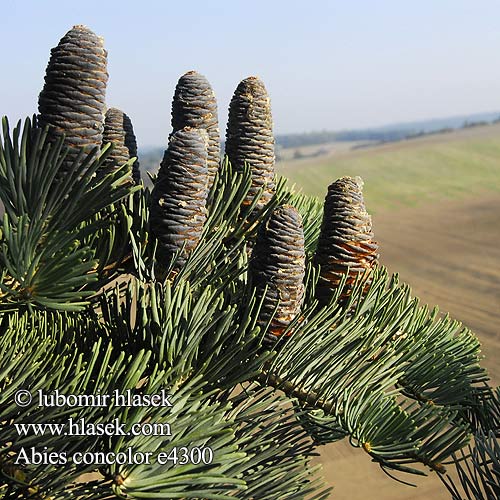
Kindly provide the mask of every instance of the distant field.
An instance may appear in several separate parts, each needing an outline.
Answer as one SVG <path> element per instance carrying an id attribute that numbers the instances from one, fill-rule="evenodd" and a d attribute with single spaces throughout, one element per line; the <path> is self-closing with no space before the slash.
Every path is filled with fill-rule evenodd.
<path id="1" fill-rule="evenodd" d="M 287 176 L 307 193 L 324 197 L 328 183 L 343 175 L 360 175 L 365 181 L 364 193 L 368 211 L 372 213 L 375 238 L 379 243 L 380 259 L 390 272 L 398 272 L 402 280 L 410 285 L 414 295 L 421 299 L 421 303 L 440 306 L 440 310 L 463 322 L 480 338 L 486 359 L 482 363 L 488 369 L 495 385 L 500 383 L 500 291 L 500 133 L 500 125 L 493 125 L 350 151 L 332 149 L 330 156 L 289 161 L 278 164 L 280 173 Z M 401 477 L 420 486 L 413 488 L 399 484 L 385 476 L 363 451 L 352 448 L 346 441 L 321 447 L 318 462 L 322 463 L 327 481 L 335 487 L 331 499 L 343 500 L 449 500 L 450 496 L 433 473 L 427 478 Z"/>
<path id="2" fill-rule="evenodd" d="M 374 232 L 379 245 L 382 263 L 387 266 L 390 272 L 399 272 L 402 281 L 410 284 L 414 295 L 420 298 L 422 304 L 439 305 L 441 312 L 448 312 L 452 318 L 460 320 L 478 336 L 483 346 L 484 360 L 482 364 L 488 369 L 495 385 L 500 383 L 500 269 L 500 228 L 498 222 L 500 211 L 500 195 L 483 193 L 483 196 L 437 202 L 414 207 L 406 207 L 391 213 L 386 212 L 373 217 Z M 450 496 L 433 473 L 427 478 L 397 476 L 420 485 L 416 489 L 397 483 L 386 476 L 369 458 L 362 450 L 352 448 L 346 441 L 321 447 L 321 458 L 317 461 L 323 464 L 326 479 L 335 487 L 331 500 L 450 500 Z"/>
<path id="3" fill-rule="evenodd" d="M 326 193 L 327 186 L 336 179 L 344 175 L 361 176 L 365 182 L 364 191 L 366 204 L 371 212 L 402 206 L 415 206 L 425 202 L 459 198 L 481 193 L 485 190 L 500 193 L 500 124 L 495 124 L 382 145 L 353 150 L 338 149 L 332 148 L 329 155 L 321 157 L 282 161 L 277 164 L 278 172 L 287 177 L 305 192 L 323 198 Z"/>

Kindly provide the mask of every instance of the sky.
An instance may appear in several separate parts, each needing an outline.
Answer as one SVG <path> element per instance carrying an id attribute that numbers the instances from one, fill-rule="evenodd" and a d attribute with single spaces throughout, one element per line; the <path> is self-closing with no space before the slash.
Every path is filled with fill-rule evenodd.
<path id="1" fill-rule="evenodd" d="M 164 1 L 156 0 L 86 0 L 82 1 L 54 0 L 1 0 L 0 37 L 2 49 L 0 80 L 0 115 L 6 115 L 13 121 L 35 113 L 50 50 L 73 25 L 84 24 L 103 37 L 108 54 L 109 79 L 106 99 L 108 107 L 119 107 L 131 117 L 140 147 L 166 144 L 170 126 L 171 101 L 178 78 L 193 68 L 207 77 L 217 95 L 221 132 L 224 136 L 228 104 L 239 81 L 251 75 L 260 76 L 271 97 L 275 134 L 322 130 L 342 130 L 500 110 L 500 0 L 245 0 Z"/>

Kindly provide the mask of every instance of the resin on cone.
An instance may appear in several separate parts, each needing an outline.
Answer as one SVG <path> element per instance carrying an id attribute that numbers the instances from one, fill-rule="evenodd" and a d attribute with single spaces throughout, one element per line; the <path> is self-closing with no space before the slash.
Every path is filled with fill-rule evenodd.
<path id="1" fill-rule="evenodd" d="M 207 146 L 208 138 L 205 130 L 187 127 L 176 132 L 171 135 L 168 148 L 165 152 L 151 197 L 150 216 L 150 227 L 158 241 L 157 260 L 162 268 L 168 267 L 176 251 L 180 252 L 175 266 L 176 270 L 183 266 L 189 255 L 199 243 L 207 216 L 207 210 L 206 206 L 208 191 Z"/>
<path id="2" fill-rule="evenodd" d="M 114 145 L 110 154 L 106 159 L 103 166 L 104 169 L 113 169 L 121 166 L 132 158 L 137 158 L 137 144 L 131 120 L 125 113 L 116 108 L 110 108 L 106 111 L 103 136 L 103 145 L 110 142 Z M 140 173 L 138 160 L 136 159 L 132 167 L 132 178 L 135 184 L 140 184 Z"/>
<path id="3" fill-rule="evenodd" d="M 270 101 L 266 88 L 259 78 L 252 76 L 240 82 L 230 102 L 228 122 L 227 126 L 225 151 L 233 167 L 238 171 L 242 170 L 246 161 L 251 170 L 252 183 L 244 204 L 247 205 L 251 204 L 259 190 L 264 189 L 257 207 L 261 207 L 271 199 L 275 191 L 275 172 L 274 167 L 275 161 L 273 128 Z"/>
<path id="4" fill-rule="evenodd" d="M 266 224 L 262 226 L 258 234 L 254 250 L 251 271 L 253 282 L 256 288 L 256 296 L 259 301 L 265 296 L 259 315 L 259 325 L 263 328 L 272 319 L 265 338 L 269 341 L 276 340 L 300 312 L 304 296 L 305 256 L 303 227 L 301 217 L 297 209 L 289 205 L 283 205 L 274 210 Z M 276 308 L 276 313 L 272 316 Z"/>
<path id="5" fill-rule="evenodd" d="M 50 138 L 65 134 L 65 144 L 71 148 L 65 164 L 69 164 L 76 156 L 81 148 L 88 150 L 96 146 L 101 147 L 104 123 L 105 95 L 108 77 L 107 68 L 107 55 L 102 39 L 85 26 L 77 25 L 70 30 L 51 51 L 51 56 L 46 71 L 44 86 L 39 96 L 39 115 L 38 119 L 40 126 L 51 125 Z"/>
<path id="6" fill-rule="evenodd" d="M 191 127 L 206 130 L 208 136 L 207 157 L 208 179 L 208 188 L 211 188 L 219 168 L 220 160 L 220 133 L 218 123 L 218 117 L 217 104 L 214 92 L 206 78 L 195 71 L 190 71 L 181 76 L 176 87 L 172 104 L 172 121 L 173 133 L 185 127 Z"/>
<path id="7" fill-rule="evenodd" d="M 347 280 L 340 298 L 345 299 L 350 293 L 353 284 L 360 274 L 370 271 L 376 264 L 378 260 L 378 244 L 373 240 L 372 223 L 371 217 L 366 211 L 362 192 L 363 182 L 360 177 L 342 177 L 330 185 L 325 199 L 323 219 L 315 257 L 315 263 L 320 266 L 320 275 L 316 290 L 316 296 L 321 304 L 328 303 L 337 289 L 343 277 L 347 274 Z"/>

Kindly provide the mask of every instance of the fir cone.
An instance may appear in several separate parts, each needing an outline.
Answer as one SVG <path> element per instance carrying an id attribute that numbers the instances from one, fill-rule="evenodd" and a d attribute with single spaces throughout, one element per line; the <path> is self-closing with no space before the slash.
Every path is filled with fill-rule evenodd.
<path id="1" fill-rule="evenodd" d="M 113 144 L 113 149 L 103 165 L 104 169 L 113 169 L 121 166 L 132 158 L 137 156 L 137 144 L 131 120 L 127 115 L 117 108 L 110 108 L 106 111 L 102 144 L 104 145 L 110 142 Z M 138 160 L 136 160 L 132 167 L 132 178 L 135 184 L 139 184 L 141 179 Z"/>
<path id="2" fill-rule="evenodd" d="M 315 257 L 315 263 L 321 265 L 320 276 L 316 291 L 316 296 L 321 304 L 328 303 L 344 275 L 348 274 L 346 286 L 341 295 L 341 299 L 345 299 L 351 291 L 353 282 L 357 279 L 359 274 L 371 269 L 378 261 L 378 245 L 373 239 L 371 216 L 366 211 L 362 192 L 363 182 L 361 178 L 342 177 L 329 186 L 327 195 L 325 199 L 323 219 Z"/>
<path id="3" fill-rule="evenodd" d="M 39 123 L 42 127 L 48 124 L 52 126 L 51 136 L 55 137 L 64 133 L 66 137 L 65 144 L 71 148 L 66 163 L 67 165 L 77 156 L 80 147 L 89 150 L 93 147 L 101 145 L 103 129 L 106 85 L 108 80 L 107 65 L 107 52 L 104 48 L 102 39 L 85 26 L 78 25 L 72 28 L 51 51 L 51 56 L 46 71 L 44 86 L 39 96 Z"/>
<path id="4" fill-rule="evenodd" d="M 261 327 L 265 327 L 278 304 L 276 313 L 271 321 L 266 337 L 268 341 L 276 340 L 283 332 L 289 324 L 300 312 L 304 295 L 305 257 L 303 228 L 301 216 L 295 208 L 289 205 L 283 205 L 274 210 L 266 224 L 262 226 L 258 234 L 253 256 L 251 271 L 253 282 L 256 288 L 256 296 L 259 301 L 266 292 L 265 299 L 260 310 L 259 323 Z"/>
<path id="5" fill-rule="evenodd" d="M 218 115 L 216 98 L 211 86 L 205 77 L 195 71 L 190 71 L 181 76 L 176 87 L 172 104 L 172 121 L 173 133 L 185 127 L 191 127 L 206 130 L 208 135 L 208 155 L 207 159 L 208 175 L 208 185 L 209 191 L 212 186 L 220 164 L 220 134 L 218 124 Z"/>
<path id="6" fill-rule="evenodd" d="M 152 194 L 150 212 L 150 226 L 159 243 L 157 251 L 157 259 L 162 267 L 166 268 L 177 250 L 181 251 L 176 265 L 177 269 L 183 266 L 187 258 L 197 245 L 201 237 L 207 214 L 206 204 L 208 192 L 207 144 L 208 140 L 206 131 L 188 127 L 171 134 L 168 150 L 165 153 Z"/>
<path id="7" fill-rule="evenodd" d="M 225 151 L 233 167 L 237 170 L 242 170 L 245 162 L 251 167 L 252 185 L 244 202 L 245 206 L 251 204 L 259 189 L 265 187 L 257 207 L 261 207 L 269 201 L 275 192 L 274 169 L 275 158 L 274 149 L 274 138 L 272 130 L 272 120 L 270 100 L 265 87 L 261 80 L 253 76 L 240 82 L 230 102 L 228 122 L 227 126 Z"/>

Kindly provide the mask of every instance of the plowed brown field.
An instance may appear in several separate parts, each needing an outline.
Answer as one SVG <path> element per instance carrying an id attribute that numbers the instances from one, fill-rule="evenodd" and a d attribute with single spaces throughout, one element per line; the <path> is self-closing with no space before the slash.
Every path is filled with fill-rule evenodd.
<path id="1" fill-rule="evenodd" d="M 489 192 L 481 196 L 403 208 L 395 212 L 377 214 L 373 219 L 374 231 L 380 246 L 381 260 L 391 272 L 398 272 L 402 280 L 411 285 L 413 293 L 425 303 L 439 305 L 440 310 L 461 321 L 475 332 L 481 340 L 486 358 L 484 362 L 496 384 L 500 384 L 500 365 L 498 361 L 500 354 L 500 196 Z M 363 451 L 350 447 L 348 443 L 341 442 L 322 447 L 319 461 L 323 463 L 324 475 L 334 489 L 331 497 L 340 500 L 430 500 L 451 499 L 448 493 L 432 472 L 427 478 L 404 477 L 419 484 L 417 489 L 402 485 L 388 478 L 369 458 Z"/>

